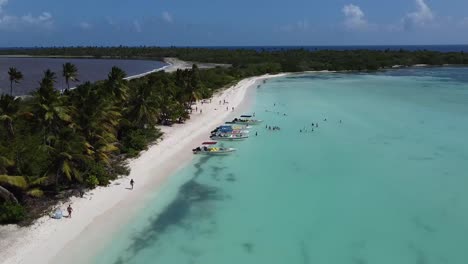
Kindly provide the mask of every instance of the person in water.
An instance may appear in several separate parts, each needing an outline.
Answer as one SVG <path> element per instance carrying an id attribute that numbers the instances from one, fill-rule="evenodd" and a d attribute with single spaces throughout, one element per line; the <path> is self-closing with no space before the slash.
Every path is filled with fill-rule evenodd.
<path id="1" fill-rule="evenodd" d="M 256 131 L 255 136 L 258 136 L 258 133 Z"/>
<path id="2" fill-rule="evenodd" d="M 67 206 L 68 217 L 71 218 L 72 217 L 73 207 L 72 209 L 71 204 L 69 204 L 68 208 Z"/>
<path id="3" fill-rule="evenodd" d="M 134 183 L 135 183 L 133 179 L 131 179 L 130 183 L 132 191 L 134 187 Z"/>

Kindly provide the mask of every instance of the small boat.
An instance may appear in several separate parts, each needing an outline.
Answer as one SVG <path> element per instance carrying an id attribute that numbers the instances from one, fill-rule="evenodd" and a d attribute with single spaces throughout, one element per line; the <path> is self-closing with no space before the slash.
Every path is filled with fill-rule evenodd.
<path id="1" fill-rule="evenodd" d="M 231 153 L 235 151 L 237 149 L 232 148 L 216 147 L 217 142 L 203 142 L 201 146 L 196 148 L 192 150 L 193 154 L 215 155 L 226 155 Z"/>
<path id="2" fill-rule="evenodd" d="M 242 127 L 238 126 L 239 127 L 227 126 L 219 126 L 214 130 L 210 133 L 229 133 L 234 134 L 241 133 L 245 134 L 249 133 L 249 130 L 243 129 Z"/>
<path id="3" fill-rule="evenodd" d="M 210 138 L 213 140 L 233 141 L 238 141 L 247 139 L 248 137 L 247 135 L 240 133 L 233 134 L 231 133 L 216 133 L 218 134 L 213 134 Z"/>
<path id="4" fill-rule="evenodd" d="M 235 129 L 244 129 L 244 130 L 252 128 L 250 127 L 252 126 L 245 124 L 240 124 L 233 122 L 225 122 L 225 125 L 227 125 L 231 126 Z"/>
<path id="5" fill-rule="evenodd" d="M 262 120 L 258 120 L 249 118 L 245 118 L 241 117 L 242 118 L 236 118 L 231 122 L 229 123 L 235 124 L 252 125 L 254 125 L 259 124 L 263 122 Z"/>

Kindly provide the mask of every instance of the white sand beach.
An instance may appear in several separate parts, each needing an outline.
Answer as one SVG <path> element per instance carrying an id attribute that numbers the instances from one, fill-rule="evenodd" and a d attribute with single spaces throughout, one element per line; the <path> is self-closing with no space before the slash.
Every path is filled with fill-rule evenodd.
<path id="1" fill-rule="evenodd" d="M 163 139 L 143 153 L 137 158 L 129 162 L 130 175 L 112 182 L 109 187 L 100 187 L 85 194 L 83 198 L 74 197 L 58 206 L 64 211 L 70 203 L 74 210 L 72 218 L 64 218 L 57 220 L 45 216 L 37 220 L 31 227 L 19 227 L 12 225 L 0 227 L 0 262 L 6 264 L 29 263 L 48 263 L 69 262 L 80 263 L 79 255 L 80 245 L 85 245 L 90 248 L 89 243 L 97 243 L 96 239 L 102 240 L 112 235 L 125 220 L 144 205 L 142 201 L 151 193 L 157 192 L 168 177 L 191 160 L 193 155 L 190 150 L 203 141 L 208 139 L 209 132 L 225 120 L 241 113 L 242 109 L 246 102 L 248 88 L 257 85 L 261 80 L 285 75 L 281 74 L 248 78 L 241 81 L 236 85 L 218 93 L 212 99 L 211 103 L 197 104 L 198 109 L 203 109 L 202 113 L 194 111 L 190 119 L 184 124 L 161 128 L 164 133 Z M 170 71 L 191 66 L 177 61 L 171 61 L 171 65 L 163 70 Z M 135 179 L 135 187 L 133 191 L 128 189 L 130 179 Z M 224 105 L 219 105 L 219 101 L 225 100 L 230 103 Z"/>

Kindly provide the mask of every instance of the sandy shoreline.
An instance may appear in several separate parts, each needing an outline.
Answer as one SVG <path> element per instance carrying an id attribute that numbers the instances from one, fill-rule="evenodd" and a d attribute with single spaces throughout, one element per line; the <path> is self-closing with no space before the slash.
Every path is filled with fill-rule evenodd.
<path id="1" fill-rule="evenodd" d="M 73 197 L 70 201 L 60 206 L 63 211 L 70 202 L 74 209 L 73 219 L 55 220 L 45 216 L 39 219 L 30 227 L 22 228 L 12 225 L 0 227 L 0 257 L 1 263 L 56 263 L 63 262 L 64 258 L 80 264 L 80 249 L 91 241 L 95 243 L 105 243 L 105 237 L 109 237 L 136 212 L 140 209 L 145 200 L 159 190 L 169 176 L 192 160 L 192 154 L 190 150 L 202 141 L 208 139 L 208 134 L 213 128 L 241 112 L 246 96 L 248 88 L 257 85 L 261 80 L 286 75 L 280 74 L 247 78 L 241 81 L 236 85 L 216 94 L 210 104 L 197 104 L 198 109 L 203 109 L 203 114 L 194 111 L 191 117 L 185 124 L 161 128 L 164 133 L 163 139 L 156 145 L 152 146 L 137 158 L 129 162 L 130 176 L 113 181 L 109 187 L 100 187 L 86 194 L 84 198 Z M 174 71 L 178 68 L 189 68 L 180 61 L 174 60 L 164 70 L 169 72 Z M 135 191 L 128 190 L 130 177 L 136 181 Z M 229 105 L 218 105 L 220 100 L 226 100 Z"/>

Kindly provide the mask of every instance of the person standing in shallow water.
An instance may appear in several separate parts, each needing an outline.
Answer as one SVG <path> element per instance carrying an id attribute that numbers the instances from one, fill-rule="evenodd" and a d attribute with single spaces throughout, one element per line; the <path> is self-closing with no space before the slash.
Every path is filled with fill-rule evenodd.
<path id="1" fill-rule="evenodd" d="M 130 183 L 132 191 L 134 187 L 134 183 L 135 183 L 133 179 L 131 179 Z"/>
<path id="2" fill-rule="evenodd" d="M 71 218 L 72 217 L 73 207 L 72 209 L 71 204 L 69 204 L 68 208 L 67 206 L 68 217 Z"/>

